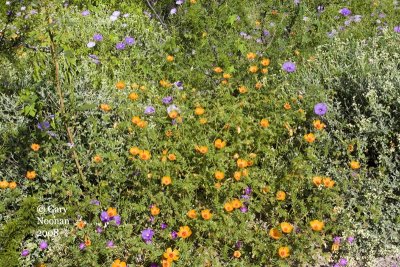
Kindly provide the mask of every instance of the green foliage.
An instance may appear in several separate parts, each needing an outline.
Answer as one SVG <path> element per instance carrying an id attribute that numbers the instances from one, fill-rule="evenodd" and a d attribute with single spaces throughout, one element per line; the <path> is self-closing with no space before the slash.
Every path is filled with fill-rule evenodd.
<path id="1" fill-rule="evenodd" d="M 396 14 L 387 0 L 378 4 L 353 1 L 346 7 L 363 16 L 361 22 L 352 21 L 347 27 L 343 23 L 348 19 L 337 12 L 345 6 L 341 1 L 308 1 L 297 5 L 290 1 L 197 1 L 185 1 L 179 8 L 174 1 L 73 1 L 67 6 L 61 1 L 33 1 L 18 15 L 23 4 L 14 3 L 0 11 L 13 10 L 11 14 L 0 20 L 0 57 L 3 69 L 0 73 L 0 175 L 2 182 L 16 182 L 18 187 L 0 189 L 2 199 L 0 223 L 0 263 L 5 266 L 29 266 L 43 263 L 53 266 L 109 266 L 118 258 L 134 266 L 147 266 L 152 262 L 160 263 L 168 247 L 180 250 L 177 266 L 324 266 L 346 256 L 350 265 L 372 266 L 374 258 L 398 252 L 399 239 L 394 235 L 384 243 L 382 237 L 399 230 L 398 190 L 399 162 L 397 153 L 400 138 L 395 129 L 399 128 L 398 53 L 396 46 L 400 36 L 376 28 L 378 21 L 370 13 L 387 12 L 381 23 L 392 21 Z M 331 251 L 334 236 L 349 237 L 356 237 L 356 246 L 342 243 L 338 254 Z M 289 222 L 295 229 L 276 241 L 269 234 L 274 227 L 280 231 L 281 222 Z M 115 207 L 123 223 L 101 221 L 100 214 L 110 207 Z M 183 226 L 189 226 L 193 234 L 188 238 L 172 238 L 170 234 Z M 41 206 L 65 208 L 65 212 L 40 214 L 37 208 Z M 151 245 L 144 242 L 140 234 L 149 227 L 155 232 Z M 314 113 L 314 105 L 322 102 L 328 105 L 327 115 L 319 116 Z M 68 220 L 68 224 L 37 225 L 41 217 L 48 220 Z M 331 177 L 335 186 L 315 185 L 317 177 Z M 310 224 L 314 219 L 326 223 L 322 232 L 312 231 Z M 242 208 L 229 212 L 225 204 L 240 198 Z M 297 71 L 286 73 L 281 66 L 287 61 L 296 62 Z M 119 50 L 115 47 L 130 35 L 136 43 Z M 290 247 L 290 257 L 279 258 L 278 248 Z M 97 32 L 104 37 L 92 47 L 87 46 Z M 205 209 L 211 210 L 212 218 L 205 221 L 200 214 Z M 49 241 L 49 249 L 42 251 L 37 246 L 43 240 Z M 361 162 L 361 168 L 353 171 L 349 166 L 350 161 Z M 122 11 L 117 20 L 111 21 L 110 16 L 114 10 Z M 192 220 L 186 213 L 194 208 L 199 216 Z M 171 176 L 172 184 L 162 185 L 163 176 Z M 154 204 L 160 209 L 160 215 L 150 214 Z M 304 136 L 312 132 L 316 139 L 308 142 Z M 285 200 L 277 200 L 279 190 L 286 193 Z M 26 257 L 19 256 L 24 248 L 32 252 Z M 215 176 L 218 170 L 226 176 L 219 181 Z M 30 180 L 27 171 L 36 171 L 37 176 Z M 215 144 L 219 139 L 227 143 L 224 148 Z M 327 127 L 316 129 L 317 119 Z M 235 250 L 241 251 L 241 258 L 232 257 Z M 154 107 L 154 114 L 145 114 L 149 106 Z M 172 103 L 162 103 L 167 96 L 172 97 Z M 110 239 L 116 245 L 111 248 L 105 245 Z M 316 12 L 319 5 L 325 6 L 324 12 Z M 198 146 L 207 146 L 208 152 L 202 152 Z M 36 152 L 30 144 L 40 144 Z M 131 121 L 137 115 L 142 123 Z M 270 122 L 262 128 L 262 119 Z M 90 16 L 80 13 L 90 9 Z M 170 109 L 177 110 L 176 119 Z M 177 14 L 169 12 L 176 6 Z M 147 160 L 145 150 L 152 156 Z M 197 111 L 202 106 L 204 115 Z M 144 11 L 152 13 L 150 19 Z"/>

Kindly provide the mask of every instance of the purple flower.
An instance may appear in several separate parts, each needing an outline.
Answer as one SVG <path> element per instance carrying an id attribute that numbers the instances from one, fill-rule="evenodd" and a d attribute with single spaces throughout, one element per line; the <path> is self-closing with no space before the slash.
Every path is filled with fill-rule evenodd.
<path id="1" fill-rule="evenodd" d="M 242 247 L 243 243 L 241 241 L 237 241 L 235 245 L 237 249 L 240 249 Z"/>
<path id="2" fill-rule="evenodd" d="M 347 259 L 343 258 L 342 257 L 339 261 L 339 265 L 342 266 L 346 266 L 348 262 Z"/>
<path id="3" fill-rule="evenodd" d="M 168 226 L 166 223 L 161 223 L 161 229 L 166 229 Z"/>
<path id="4" fill-rule="evenodd" d="M 121 12 L 119 11 L 114 11 L 112 14 L 112 16 L 119 17 Z"/>
<path id="5" fill-rule="evenodd" d="M 340 244 L 341 240 L 341 238 L 336 236 L 337 237 L 334 237 L 333 241 L 335 242 L 333 243 Z"/>
<path id="6" fill-rule="evenodd" d="M 79 249 L 82 250 L 84 250 L 86 246 L 85 243 L 80 243 L 79 245 Z"/>
<path id="7" fill-rule="evenodd" d="M 39 245 L 39 247 L 41 250 L 45 250 L 48 246 L 48 243 L 46 241 L 42 241 Z"/>
<path id="8" fill-rule="evenodd" d="M 155 232 L 151 229 L 146 229 L 142 231 L 141 234 L 142 239 L 148 244 L 151 243 L 154 233 Z"/>
<path id="9" fill-rule="evenodd" d="M 329 38 L 333 38 L 337 33 L 337 31 L 333 29 L 332 31 L 327 33 L 327 35 Z"/>
<path id="10" fill-rule="evenodd" d="M 28 256 L 30 252 L 28 251 L 30 250 L 25 249 L 21 252 L 21 256 L 25 257 Z"/>
<path id="11" fill-rule="evenodd" d="M 349 26 L 351 22 L 351 20 L 347 20 L 343 23 L 347 26 Z"/>
<path id="12" fill-rule="evenodd" d="M 317 12 L 320 13 L 322 13 L 324 10 L 324 6 L 320 5 L 317 7 Z"/>
<path id="13" fill-rule="evenodd" d="M 90 12 L 87 10 L 86 10 L 82 12 L 81 13 L 82 16 L 86 16 L 90 15 Z"/>
<path id="14" fill-rule="evenodd" d="M 103 40 L 103 36 L 102 35 L 97 33 L 97 34 L 94 35 L 93 38 L 94 41 L 102 41 Z"/>
<path id="15" fill-rule="evenodd" d="M 94 47 L 96 44 L 97 43 L 91 41 L 87 43 L 87 47 L 90 48 Z"/>
<path id="16" fill-rule="evenodd" d="M 100 61 L 98 57 L 99 56 L 93 55 L 95 54 L 90 54 L 89 57 L 92 61 L 93 63 L 98 64 L 100 63 Z"/>
<path id="17" fill-rule="evenodd" d="M 250 196 L 248 195 L 242 195 L 241 198 L 244 199 L 250 199 Z"/>
<path id="18" fill-rule="evenodd" d="M 264 37 L 265 36 L 269 36 L 270 34 L 270 32 L 268 30 L 264 29 L 263 32 Z"/>
<path id="19" fill-rule="evenodd" d="M 57 134 L 51 131 L 47 131 L 47 135 L 48 134 L 52 137 L 57 137 Z"/>
<path id="20" fill-rule="evenodd" d="M 177 9 L 176 8 L 172 8 L 170 11 L 170 14 L 173 15 L 177 13 Z"/>
<path id="21" fill-rule="evenodd" d="M 158 264 L 153 262 L 154 263 L 151 263 L 149 267 L 159 267 L 159 265 Z"/>
<path id="22" fill-rule="evenodd" d="M 315 114 L 319 115 L 320 116 L 324 116 L 322 115 L 326 114 L 327 110 L 327 105 L 324 103 L 319 103 L 314 106 L 314 110 Z"/>
<path id="23" fill-rule="evenodd" d="M 100 205 L 100 201 L 99 201 L 95 199 L 91 200 L 90 204 L 96 205 Z"/>
<path id="24" fill-rule="evenodd" d="M 113 217 L 113 219 L 115 222 L 118 227 L 121 223 L 121 219 L 120 215 L 117 215 Z"/>
<path id="25" fill-rule="evenodd" d="M 175 89 L 176 88 L 180 90 L 183 90 L 184 89 L 183 86 L 183 82 L 179 81 L 177 81 L 173 83 Z"/>
<path id="26" fill-rule="evenodd" d="M 173 240 L 177 238 L 178 236 L 176 231 L 172 231 L 171 233 L 171 237 Z"/>
<path id="27" fill-rule="evenodd" d="M 150 115 L 155 113 L 155 108 L 152 106 L 147 106 L 145 109 L 144 113 L 147 115 Z"/>
<path id="28" fill-rule="evenodd" d="M 100 217 L 101 221 L 104 222 L 109 222 L 110 220 L 110 218 L 107 212 L 106 211 L 102 211 L 104 212 L 101 212 Z"/>
<path id="29" fill-rule="evenodd" d="M 282 69 L 289 73 L 291 73 L 295 71 L 296 69 L 296 67 L 295 63 L 288 61 L 289 62 L 285 62 L 282 66 Z"/>
<path id="30" fill-rule="evenodd" d="M 171 96 L 166 96 L 168 97 L 164 97 L 162 100 L 162 103 L 165 104 L 171 104 L 173 100 L 173 97 Z"/>
<path id="31" fill-rule="evenodd" d="M 116 16 L 111 15 L 110 18 L 111 21 L 114 21 L 118 19 L 118 17 Z"/>
<path id="32" fill-rule="evenodd" d="M 252 191 L 251 187 L 247 187 L 245 190 L 245 194 L 248 195 L 249 195 L 253 192 Z"/>
<path id="33" fill-rule="evenodd" d="M 102 233 L 103 231 L 102 227 L 97 227 L 96 230 L 97 233 Z"/>
<path id="34" fill-rule="evenodd" d="M 400 33 L 400 25 L 394 27 L 394 32 L 399 33 Z"/>
<path id="35" fill-rule="evenodd" d="M 127 13 L 123 15 L 124 18 L 128 18 L 130 15 Z"/>
<path id="36" fill-rule="evenodd" d="M 300 2 L 300 0 L 294 0 L 294 4 L 298 5 Z"/>
<path id="37" fill-rule="evenodd" d="M 341 266 L 337 263 L 332 267 L 339 267 Z"/>
<path id="38" fill-rule="evenodd" d="M 125 43 L 121 42 L 116 44 L 116 49 L 121 50 L 125 49 Z"/>
<path id="39" fill-rule="evenodd" d="M 350 244 L 352 244 L 354 242 L 355 238 L 351 236 L 347 238 L 347 242 Z"/>
<path id="40" fill-rule="evenodd" d="M 124 42 L 128 45 L 133 45 L 135 43 L 135 39 L 133 37 L 129 37 L 129 36 L 125 38 Z"/>
<path id="41" fill-rule="evenodd" d="M 111 241 L 107 241 L 106 245 L 109 249 L 110 248 L 114 247 L 114 245 L 113 241 L 109 240 Z"/>
<path id="42" fill-rule="evenodd" d="M 347 8 L 343 8 L 339 10 L 339 13 L 344 16 L 348 16 L 352 14 L 351 10 L 350 10 Z"/>
<path id="43" fill-rule="evenodd" d="M 248 210 L 247 206 L 243 205 L 242 206 L 240 209 L 240 210 L 242 213 L 246 213 Z"/>
<path id="44" fill-rule="evenodd" d="M 177 5 L 181 5 L 185 2 L 182 0 L 177 0 L 176 3 Z"/>
<path id="45" fill-rule="evenodd" d="M 50 127 L 50 123 L 47 121 L 43 121 L 45 122 L 38 123 L 37 127 L 41 130 L 44 130 L 49 128 Z"/>

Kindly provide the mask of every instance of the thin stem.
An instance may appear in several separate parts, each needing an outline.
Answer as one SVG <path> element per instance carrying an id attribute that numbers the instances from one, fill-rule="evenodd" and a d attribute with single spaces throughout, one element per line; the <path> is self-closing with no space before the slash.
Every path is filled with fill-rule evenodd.
<path id="1" fill-rule="evenodd" d="M 65 108 L 63 92 L 61 86 L 61 84 L 59 72 L 59 64 L 56 49 L 54 40 L 54 36 L 52 32 L 48 31 L 50 39 L 50 50 L 54 67 L 54 74 L 55 78 L 54 82 L 58 96 L 59 96 L 60 111 L 62 116 L 66 115 L 65 114 Z M 86 179 L 83 173 L 82 168 L 79 161 L 78 155 L 75 149 L 73 149 L 72 152 L 74 161 L 84 185 L 86 185 Z M 69 128 L 67 124 L 65 121 L 64 126 L 65 126 L 69 142 L 74 145 L 73 136 L 70 127 Z"/>

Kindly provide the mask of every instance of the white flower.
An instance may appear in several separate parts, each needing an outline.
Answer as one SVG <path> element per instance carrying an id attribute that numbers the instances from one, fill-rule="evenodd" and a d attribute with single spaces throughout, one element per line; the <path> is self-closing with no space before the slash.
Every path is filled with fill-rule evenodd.
<path id="1" fill-rule="evenodd" d="M 120 15 L 120 11 L 114 11 L 112 14 L 112 16 L 119 17 Z"/>
<path id="2" fill-rule="evenodd" d="M 23 5 L 21 8 L 21 11 L 25 11 L 26 9 L 25 5 L 24 7 Z"/>
<path id="3" fill-rule="evenodd" d="M 4 4 L 9 5 L 11 4 L 10 1 L 5 1 L 7 2 Z"/>
<path id="4" fill-rule="evenodd" d="M 114 21 L 118 19 L 118 17 L 113 15 L 111 15 L 110 18 L 111 21 Z"/>
<path id="5" fill-rule="evenodd" d="M 97 44 L 94 42 L 88 42 L 87 45 L 88 48 L 91 48 L 95 46 Z"/>

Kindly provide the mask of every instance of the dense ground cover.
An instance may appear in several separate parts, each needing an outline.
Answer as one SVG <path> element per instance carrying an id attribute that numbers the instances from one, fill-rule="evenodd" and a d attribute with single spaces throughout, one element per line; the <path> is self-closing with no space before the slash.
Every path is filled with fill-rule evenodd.
<path id="1" fill-rule="evenodd" d="M 0 266 L 257 266 L 392 266 L 399 261 L 399 194 L 400 92 L 399 63 L 400 17 L 397 1 L 209 1 L 184 1 L 29 1 L 9 1 L 1 4 L 0 35 L 0 56 L 2 67 L 0 74 L 0 197 Z"/>

